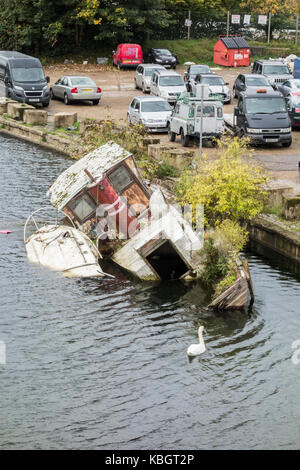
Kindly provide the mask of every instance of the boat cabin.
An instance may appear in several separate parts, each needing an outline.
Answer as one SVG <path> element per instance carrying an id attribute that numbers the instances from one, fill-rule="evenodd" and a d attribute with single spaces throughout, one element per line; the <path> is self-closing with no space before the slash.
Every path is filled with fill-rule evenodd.
<path id="1" fill-rule="evenodd" d="M 142 181 L 132 155 L 114 142 L 111 141 L 83 157 L 61 174 L 48 190 L 48 195 L 53 206 L 65 212 L 73 221 L 76 226 L 91 236 L 102 239 L 129 238 L 139 227 L 140 218 L 147 215 L 148 211 L 150 194 Z"/>

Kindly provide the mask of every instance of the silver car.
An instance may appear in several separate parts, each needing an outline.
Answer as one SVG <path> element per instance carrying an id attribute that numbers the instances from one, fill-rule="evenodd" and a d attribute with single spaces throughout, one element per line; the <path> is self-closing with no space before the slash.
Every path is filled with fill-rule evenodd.
<path id="1" fill-rule="evenodd" d="M 92 101 L 93 105 L 98 105 L 102 95 L 102 91 L 100 87 L 97 86 L 93 80 L 86 76 L 62 76 L 56 83 L 50 87 L 50 95 L 52 99 L 62 99 L 66 105 L 70 104 L 75 101 Z"/>
<path id="2" fill-rule="evenodd" d="M 136 89 L 142 89 L 143 93 L 151 92 L 150 91 L 150 82 L 152 74 L 154 70 L 160 69 L 167 70 L 162 65 L 154 64 L 142 64 L 137 67 L 135 74 L 134 81 L 135 79 L 135 85 Z"/>
<path id="3" fill-rule="evenodd" d="M 149 97 L 143 96 L 138 96 L 133 98 L 129 106 L 127 117 L 129 124 L 141 124 L 146 127 L 149 132 L 167 132 L 167 119 L 171 116 L 172 112 L 172 108 L 168 102 L 162 98 L 158 97 L 150 96 Z"/>

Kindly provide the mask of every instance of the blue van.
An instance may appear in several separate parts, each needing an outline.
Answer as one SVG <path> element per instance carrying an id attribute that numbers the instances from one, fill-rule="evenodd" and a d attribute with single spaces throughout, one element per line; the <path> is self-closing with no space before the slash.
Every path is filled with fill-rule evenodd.
<path id="1" fill-rule="evenodd" d="M 294 66 L 293 77 L 296 78 L 300 78 L 300 58 L 296 58 L 294 62 Z"/>

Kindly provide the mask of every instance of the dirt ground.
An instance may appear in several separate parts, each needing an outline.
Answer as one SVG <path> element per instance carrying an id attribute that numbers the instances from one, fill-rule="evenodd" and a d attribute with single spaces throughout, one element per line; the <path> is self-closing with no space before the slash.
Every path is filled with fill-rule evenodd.
<path id="1" fill-rule="evenodd" d="M 69 105 L 65 105 L 62 101 L 52 100 L 48 109 L 49 114 L 53 114 L 64 111 L 76 111 L 79 119 L 90 117 L 98 119 L 111 119 L 121 123 L 127 123 L 126 117 L 129 104 L 134 96 L 143 95 L 141 91 L 135 89 L 134 82 L 134 70 L 125 70 L 119 71 L 114 68 L 96 65 L 70 64 L 62 64 L 44 67 L 45 74 L 50 76 L 50 87 L 59 77 L 66 75 L 88 75 L 94 80 L 96 84 L 102 88 L 103 95 L 99 105 L 95 106 L 88 102 Z M 298 164 L 300 160 L 300 129 L 293 131 L 293 142 L 290 148 L 284 149 L 277 145 L 255 149 L 255 155 L 274 176 L 279 179 L 288 180 L 298 184 L 300 183 L 300 174 Z M 235 79 L 239 73 L 250 72 L 250 67 L 244 67 L 223 69 L 216 66 L 214 71 L 223 77 L 225 82 L 229 82 L 231 90 Z M 233 113 L 233 109 L 236 104 L 235 98 L 230 105 L 224 105 L 224 113 Z M 211 159 L 217 150 L 208 147 L 202 150 Z M 168 141 L 167 134 L 158 134 L 161 141 Z M 178 66 L 177 71 L 183 74 L 186 69 L 184 66 Z"/>

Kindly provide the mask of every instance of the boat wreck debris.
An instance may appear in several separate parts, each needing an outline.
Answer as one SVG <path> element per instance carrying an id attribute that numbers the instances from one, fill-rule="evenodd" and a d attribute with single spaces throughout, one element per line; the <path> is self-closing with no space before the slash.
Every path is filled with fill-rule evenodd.
<path id="1" fill-rule="evenodd" d="M 60 272 L 67 277 L 103 277 L 107 274 L 102 271 L 98 260 L 102 257 L 94 243 L 82 232 L 73 227 L 66 225 L 52 225 L 50 224 L 44 225 L 39 228 L 34 217 L 35 211 L 27 220 L 24 229 L 24 241 L 29 261 L 42 265 L 52 270 Z M 26 233 L 30 220 L 34 221 L 36 231 L 27 238 Z"/>
<path id="2" fill-rule="evenodd" d="M 247 260 L 245 260 L 243 265 L 237 267 L 237 277 L 234 283 L 226 289 L 220 295 L 216 296 L 208 306 L 209 307 L 218 310 L 245 309 L 248 303 L 249 293 L 251 298 L 250 303 L 250 307 L 254 301 L 254 293 L 250 274 Z"/>

